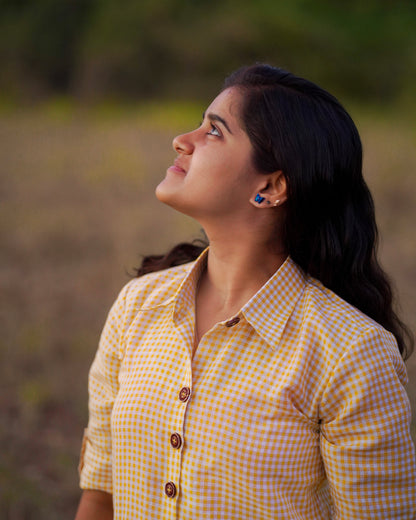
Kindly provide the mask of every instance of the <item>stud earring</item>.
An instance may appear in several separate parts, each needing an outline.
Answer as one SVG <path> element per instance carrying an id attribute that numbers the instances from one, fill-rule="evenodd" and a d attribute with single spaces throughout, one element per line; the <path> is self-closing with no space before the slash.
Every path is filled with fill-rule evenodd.
<path id="1" fill-rule="evenodd" d="M 259 204 L 263 202 L 265 199 L 264 197 L 260 196 L 260 194 L 258 193 L 255 198 L 254 200 Z"/>
<path id="2" fill-rule="evenodd" d="M 280 201 L 279 199 L 277 200 L 273 203 L 274 208 L 275 207 L 278 206 L 278 205 Z"/>

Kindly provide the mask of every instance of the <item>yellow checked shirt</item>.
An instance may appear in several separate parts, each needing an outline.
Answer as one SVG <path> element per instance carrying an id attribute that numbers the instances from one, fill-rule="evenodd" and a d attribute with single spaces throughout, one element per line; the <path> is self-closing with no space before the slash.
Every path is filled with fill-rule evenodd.
<path id="1" fill-rule="evenodd" d="M 212 519 L 231 520 L 416 519 L 415 454 L 409 433 L 410 407 L 404 388 L 406 370 L 391 334 L 313 279 L 305 275 L 289 257 L 282 266 L 234 318 L 217 324 L 203 337 L 193 358 L 195 286 L 206 259 L 206 251 L 196 262 L 134 279 L 123 289 L 110 312 L 90 374 L 90 416 L 81 463 L 81 488 L 113 492 L 115 520 L 191 520 Z"/>

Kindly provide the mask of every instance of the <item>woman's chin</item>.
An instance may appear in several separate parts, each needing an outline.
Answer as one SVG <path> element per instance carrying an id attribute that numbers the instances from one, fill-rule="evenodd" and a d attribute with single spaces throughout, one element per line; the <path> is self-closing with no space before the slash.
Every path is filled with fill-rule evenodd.
<path id="1" fill-rule="evenodd" d="M 166 204 L 169 204 L 170 199 L 174 198 L 172 192 L 172 190 L 167 186 L 166 179 L 163 179 L 156 188 L 155 191 L 156 198 L 160 201 Z"/>
<path id="2" fill-rule="evenodd" d="M 160 184 L 156 189 L 155 193 L 158 200 L 164 204 L 181 213 L 192 218 L 195 218 L 194 214 L 195 208 L 185 201 L 178 193 L 174 193 L 173 190 L 168 190 L 163 188 Z"/>
<path id="3" fill-rule="evenodd" d="M 170 187 L 163 181 L 156 187 L 155 194 L 157 199 L 161 202 L 181 212 L 179 205 L 180 206 L 178 199 L 179 198 L 177 193 L 175 193 L 175 190 Z"/>

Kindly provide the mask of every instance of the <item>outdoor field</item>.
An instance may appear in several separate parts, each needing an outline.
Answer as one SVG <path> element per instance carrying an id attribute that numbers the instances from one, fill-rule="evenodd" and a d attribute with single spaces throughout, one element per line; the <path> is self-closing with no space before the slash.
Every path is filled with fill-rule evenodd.
<path id="1" fill-rule="evenodd" d="M 65 520 L 73 518 L 79 496 L 77 470 L 78 457 L 83 430 L 87 421 L 87 375 L 107 312 L 121 287 L 130 279 L 143 254 L 161 253 L 179 241 L 200 237 L 198 225 L 159 203 L 154 196 L 154 189 L 175 156 L 170 143 L 174 135 L 198 125 L 204 106 L 196 104 L 104 105 L 84 107 L 64 100 L 49 101 L 34 108 L 4 108 L 0 114 L 0 191 L 1 283 L 0 410 L 0 517 L 10 520 L 31 519 Z M 410 114 L 347 106 L 357 123 L 364 143 L 366 176 L 375 198 L 381 238 L 380 251 L 383 264 L 395 282 L 405 320 L 416 331 L 416 148 L 416 130 Z M 408 390 L 414 413 L 416 409 L 416 354 L 408 363 L 410 379 Z"/>

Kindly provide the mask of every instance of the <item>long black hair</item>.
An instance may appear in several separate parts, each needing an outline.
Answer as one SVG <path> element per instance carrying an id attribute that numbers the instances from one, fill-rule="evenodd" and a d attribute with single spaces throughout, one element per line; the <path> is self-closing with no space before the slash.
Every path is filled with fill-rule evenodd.
<path id="1" fill-rule="evenodd" d="M 240 68 L 225 79 L 224 88 L 236 87 L 242 91 L 241 122 L 253 145 L 253 163 L 260 172 L 270 173 L 281 169 L 288 184 L 284 242 L 288 253 L 303 270 L 319 280 L 327 287 L 372 318 L 395 335 L 402 357 L 410 355 L 413 345 L 412 335 L 393 310 L 393 296 L 391 286 L 377 259 L 377 232 L 373 200 L 362 174 L 362 148 L 359 134 L 351 118 L 336 98 L 313 83 L 282 69 L 262 64 Z M 180 244 L 165 256 L 145 258 L 137 275 L 193 260 L 203 249 L 203 244 Z"/>

